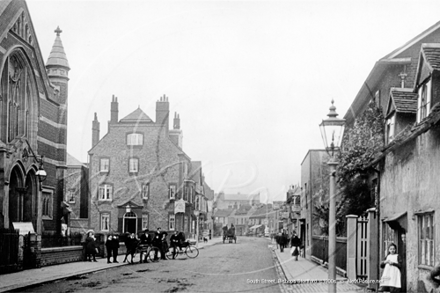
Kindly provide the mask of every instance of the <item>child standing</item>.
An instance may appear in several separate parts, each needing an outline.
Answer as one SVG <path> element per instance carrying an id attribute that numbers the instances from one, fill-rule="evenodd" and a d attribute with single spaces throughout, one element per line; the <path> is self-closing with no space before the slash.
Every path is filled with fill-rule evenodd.
<path id="1" fill-rule="evenodd" d="M 397 253 L 397 246 L 393 243 L 391 243 L 388 248 L 388 254 L 385 260 L 380 264 L 381 268 L 384 268 L 381 281 L 381 286 L 379 289 L 380 292 L 388 291 L 393 292 L 399 292 L 401 285 L 401 274 L 400 270 L 401 266 L 401 261 Z"/>

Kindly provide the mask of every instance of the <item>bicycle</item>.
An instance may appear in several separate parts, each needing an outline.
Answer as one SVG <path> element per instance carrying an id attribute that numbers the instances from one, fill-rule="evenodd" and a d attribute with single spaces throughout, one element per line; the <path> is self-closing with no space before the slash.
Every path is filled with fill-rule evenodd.
<path id="1" fill-rule="evenodd" d="M 148 261 L 153 262 L 158 261 L 154 259 L 155 252 L 157 249 L 157 257 L 160 258 L 160 249 L 154 246 L 150 245 L 138 245 L 134 254 L 133 257 L 138 253 L 144 257 L 144 259 L 140 258 L 140 263 L 141 263 L 146 259 L 148 263 Z"/>
<path id="2" fill-rule="evenodd" d="M 176 253 L 174 259 L 176 259 L 183 256 L 185 253 L 188 258 L 194 258 L 198 256 L 199 255 L 199 251 L 197 247 L 188 243 L 187 245 L 183 246 L 177 246 L 176 249 Z M 172 258 L 173 260 L 173 247 L 170 247 L 166 253 L 165 255 L 167 259 L 171 260 Z"/>

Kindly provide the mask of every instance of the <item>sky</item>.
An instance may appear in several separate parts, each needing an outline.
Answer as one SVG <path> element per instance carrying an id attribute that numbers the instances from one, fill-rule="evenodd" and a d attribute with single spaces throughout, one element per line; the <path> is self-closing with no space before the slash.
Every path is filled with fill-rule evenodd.
<path id="1" fill-rule="evenodd" d="M 201 161 L 206 182 L 216 192 L 249 194 L 259 192 L 261 201 L 285 200 L 289 185 L 301 185 L 301 164 L 309 149 L 324 149 L 319 129 L 320 122 L 327 117 L 332 98 L 341 118 L 345 115 L 364 81 L 377 61 L 439 21 L 440 1 L 360 1 L 276 1 L 184 1 L 85 0 L 69 1 L 26 0 L 43 58 L 46 62 L 55 39 L 54 30 L 59 26 L 62 31 L 61 38 L 71 69 L 69 73 L 68 128 L 67 152 L 81 161 L 86 162 L 91 148 L 92 122 L 96 111 L 101 128 L 101 137 L 107 133 L 112 95 L 119 97 L 119 120 L 140 107 L 149 117 L 155 120 L 155 102 L 165 94 L 170 101 L 170 126 L 175 112 L 180 115 L 184 151 L 194 161 Z"/>

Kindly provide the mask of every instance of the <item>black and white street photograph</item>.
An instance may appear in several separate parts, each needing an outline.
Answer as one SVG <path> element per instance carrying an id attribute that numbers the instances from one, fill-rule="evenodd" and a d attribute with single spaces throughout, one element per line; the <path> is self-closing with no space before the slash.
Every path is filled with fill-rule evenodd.
<path id="1" fill-rule="evenodd" d="M 0 0 L 0 292 L 78 293 L 82 292 L 247 293 L 276 293 L 337 292 L 364 293 L 391 292 L 440 293 L 440 227 L 440 143 L 440 1 L 429 0 Z"/>

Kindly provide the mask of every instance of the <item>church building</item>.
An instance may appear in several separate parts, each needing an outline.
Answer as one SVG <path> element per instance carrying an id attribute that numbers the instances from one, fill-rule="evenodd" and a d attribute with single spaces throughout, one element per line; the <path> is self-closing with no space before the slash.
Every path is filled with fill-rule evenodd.
<path id="1" fill-rule="evenodd" d="M 0 4 L 0 173 L 0 228 L 7 229 L 11 228 L 29 231 L 41 235 L 43 231 L 57 233 L 61 230 L 63 191 L 63 180 L 66 163 L 68 77 L 70 67 L 60 37 L 62 31 L 57 27 L 55 41 L 46 64 L 44 63 L 32 21 L 25 0 L 2 0 Z"/>

